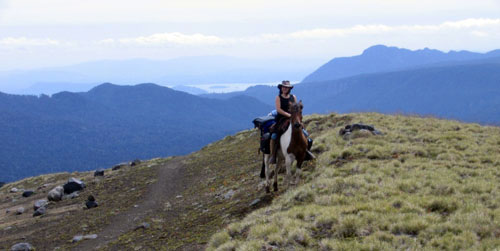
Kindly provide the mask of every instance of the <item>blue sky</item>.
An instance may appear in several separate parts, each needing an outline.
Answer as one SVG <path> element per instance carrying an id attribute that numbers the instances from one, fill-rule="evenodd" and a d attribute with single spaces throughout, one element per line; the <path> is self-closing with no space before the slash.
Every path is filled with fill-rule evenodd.
<path id="1" fill-rule="evenodd" d="M 375 43 L 414 49 L 429 47 L 445 51 L 454 50 L 467 50 L 483 52 L 500 48 L 500 1 L 486 0 L 477 1 L 449 0 L 403 0 L 300 1 L 294 0 L 281 1 L 189 0 L 178 1 L 82 0 L 0 0 L 0 71 L 18 69 L 49 67 L 103 59 L 125 59 L 134 58 L 167 59 L 184 56 L 221 55 L 257 58 L 283 58 L 328 60 L 334 57 L 356 55 Z"/>

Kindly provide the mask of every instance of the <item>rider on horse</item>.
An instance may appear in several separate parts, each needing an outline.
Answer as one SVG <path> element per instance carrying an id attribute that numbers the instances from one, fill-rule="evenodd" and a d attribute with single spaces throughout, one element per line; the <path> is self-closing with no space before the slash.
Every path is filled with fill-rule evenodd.
<path id="1" fill-rule="evenodd" d="M 287 129 L 282 127 L 289 119 L 291 117 L 289 103 L 293 103 L 297 102 L 296 96 L 290 93 L 293 87 L 288 80 L 284 80 L 281 84 L 278 85 L 279 93 L 275 100 L 275 104 L 277 113 L 276 119 L 276 123 L 273 128 L 273 132 L 271 136 L 271 141 L 270 145 L 271 151 L 271 156 L 270 163 L 275 164 L 276 162 L 276 156 L 278 145 L 278 140 L 280 135 Z M 308 157 L 314 156 L 308 151 L 307 152 Z"/>

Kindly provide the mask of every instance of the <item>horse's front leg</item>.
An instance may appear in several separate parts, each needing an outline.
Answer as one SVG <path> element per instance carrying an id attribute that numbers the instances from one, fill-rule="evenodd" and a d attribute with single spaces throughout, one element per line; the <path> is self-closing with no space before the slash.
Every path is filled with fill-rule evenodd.
<path id="1" fill-rule="evenodd" d="M 280 162 L 279 164 L 279 158 L 277 158 L 276 161 L 274 172 L 274 180 L 273 187 L 275 192 L 279 191 L 278 190 L 278 180 L 279 166 Z"/>
<path id="2" fill-rule="evenodd" d="M 287 154 L 285 158 L 286 173 L 285 184 L 286 182 L 286 187 L 288 188 L 290 184 L 291 180 L 291 166 L 294 160 L 290 154 Z"/>
<path id="3" fill-rule="evenodd" d="M 301 174 L 302 170 L 301 172 L 301 168 L 303 161 L 304 160 L 297 160 L 297 166 L 295 176 L 296 174 L 295 184 L 298 185 L 300 180 Z"/>
<path id="4" fill-rule="evenodd" d="M 270 193 L 270 182 L 269 178 L 270 174 L 270 167 L 269 169 L 270 162 L 269 164 L 270 155 L 268 154 L 264 154 L 265 173 L 266 182 L 265 185 L 266 193 Z"/>

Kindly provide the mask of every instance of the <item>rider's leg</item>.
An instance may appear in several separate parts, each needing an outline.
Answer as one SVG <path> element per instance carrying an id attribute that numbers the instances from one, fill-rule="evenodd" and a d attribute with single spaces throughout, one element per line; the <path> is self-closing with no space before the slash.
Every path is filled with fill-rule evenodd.
<path id="1" fill-rule="evenodd" d="M 270 148 L 271 152 L 270 163 L 272 164 L 276 164 L 276 157 L 278 145 L 277 142 L 277 133 L 273 133 L 271 136 Z"/>
<path id="2" fill-rule="evenodd" d="M 314 154 L 313 154 L 309 151 L 312 145 L 312 141 L 313 140 L 309 141 L 309 133 L 304 129 L 306 128 L 301 129 L 303 130 L 303 134 L 305 135 L 306 139 L 308 139 L 308 146 L 306 152 L 306 156 L 304 160 L 311 160 L 315 158 Z"/>

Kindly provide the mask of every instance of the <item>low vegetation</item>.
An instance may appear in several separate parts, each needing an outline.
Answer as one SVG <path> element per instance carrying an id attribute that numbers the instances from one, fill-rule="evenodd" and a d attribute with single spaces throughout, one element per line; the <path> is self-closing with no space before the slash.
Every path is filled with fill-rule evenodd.
<path id="1" fill-rule="evenodd" d="M 156 208 L 148 208 L 144 218 L 130 224 L 147 223 L 148 227 L 136 229 L 136 225 L 129 226 L 110 242 L 97 244 L 100 250 L 243 250 L 358 250 L 425 249 L 493 249 L 500 246 L 500 140 L 500 128 L 461 123 L 454 121 L 397 115 L 392 116 L 373 113 L 339 115 L 335 114 L 305 116 L 306 127 L 315 141 L 313 149 L 318 159 L 306 164 L 299 184 L 286 189 L 280 176 L 280 192 L 266 194 L 259 174 L 262 155 L 257 155 L 259 134 L 256 129 L 243 131 L 206 146 L 201 150 L 181 158 L 182 175 L 176 180 L 182 188 Z M 75 235 L 99 234 L 124 214 L 139 206 L 156 182 L 161 182 L 157 174 L 178 158 L 146 160 L 136 167 L 128 166 L 116 171 L 107 170 L 104 178 L 94 178 L 92 172 L 43 175 L 7 184 L 0 189 L 0 249 L 8 249 L 15 243 L 28 241 L 39 250 L 68 249 L 85 246 L 86 240 L 76 243 L 70 242 Z M 64 183 L 70 177 L 81 178 L 88 186 L 77 198 L 49 204 L 46 216 L 33 218 L 30 212 L 34 201 L 46 197 L 46 192 L 56 185 Z M 375 135 L 365 132 L 356 132 L 346 137 L 338 136 L 339 130 L 346 125 L 359 122 L 374 125 L 383 135 Z M 89 194 L 95 195 L 100 207 L 88 210 L 81 208 Z M 12 187 L 36 190 L 34 196 L 23 199 L 19 193 L 9 193 Z M 27 213 L 20 215 L 13 213 L 20 206 L 25 206 Z"/>
<path id="2" fill-rule="evenodd" d="M 242 220 L 231 224 L 212 236 L 207 248 L 213 250 L 337 250 L 444 249 L 453 250 L 462 249 L 489 250 L 500 247 L 500 128 L 429 118 L 413 117 L 397 115 L 393 116 L 371 113 L 359 114 L 319 116 L 315 115 L 307 118 L 308 128 L 316 138 L 314 148 L 319 158 L 312 172 L 306 173 L 301 185 L 289 189 L 269 206 L 251 213 Z M 357 132 L 344 139 L 337 133 L 347 123 L 361 122 L 373 125 L 385 134 L 376 136 L 363 132 Z"/>

